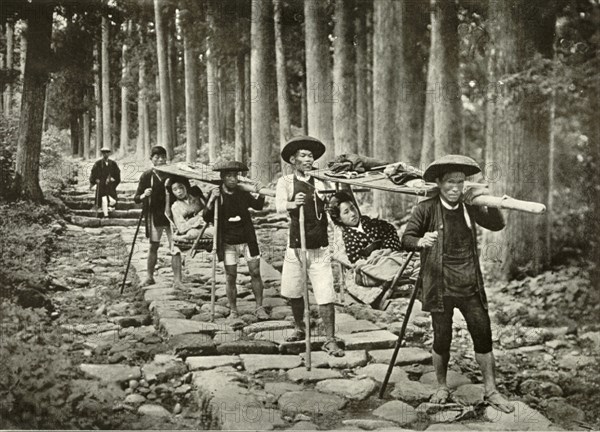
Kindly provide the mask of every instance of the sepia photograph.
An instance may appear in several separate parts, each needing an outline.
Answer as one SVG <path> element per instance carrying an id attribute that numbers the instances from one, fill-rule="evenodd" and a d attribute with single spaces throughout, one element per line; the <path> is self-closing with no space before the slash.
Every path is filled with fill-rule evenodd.
<path id="1" fill-rule="evenodd" d="M 0 430 L 213 430 L 600 431 L 600 0 L 0 0 Z"/>

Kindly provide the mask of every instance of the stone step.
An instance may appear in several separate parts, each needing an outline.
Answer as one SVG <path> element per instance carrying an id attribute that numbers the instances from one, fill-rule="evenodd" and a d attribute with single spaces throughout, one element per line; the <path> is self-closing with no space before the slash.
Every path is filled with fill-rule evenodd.
<path id="1" fill-rule="evenodd" d="M 117 219 L 138 219 L 142 209 L 131 209 L 129 210 L 115 210 L 110 213 L 110 218 Z M 89 209 L 76 209 L 72 211 L 74 215 L 87 217 L 91 217 L 95 218 L 97 213 L 95 210 Z M 101 213 L 101 209 L 98 209 L 98 214 Z"/>
<path id="2" fill-rule="evenodd" d="M 92 209 L 94 202 L 93 197 L 90 199 L 85 201 L 83 200 L 78 200 L 74 201 L 69 199 L 64 200 L 65 205 L 73 210 L 81 210 Z M 142 207 L 141 204 L 137 204 L 132 201 L 131 202 L 127 202 L 119 200 L 116 205 L 116 210 L 126 210 L 139 209 Z"/>
<path id="3" fill-rule="evenodd" d="M 72 195 L 68 195 L 64 198 L 68 201 L 73 202 L 84 202 L 93 201 L 95 198 L 95 194 L 92 192 L 88 192 L 87 194 Z M 129 196 L 128 194 L 118 194 L 118 202 L 129 203 L 134 203 L 133 196 Z"/>
<path id="4" fill-rule="evenodd" d="M 84 227 L 93 228 L 109 226 L 136 226 L 138 221 L 133 218 L 100 218 L 81 216 L 74 215 L 70 217 L 70 222 L 76 225 Z"/>

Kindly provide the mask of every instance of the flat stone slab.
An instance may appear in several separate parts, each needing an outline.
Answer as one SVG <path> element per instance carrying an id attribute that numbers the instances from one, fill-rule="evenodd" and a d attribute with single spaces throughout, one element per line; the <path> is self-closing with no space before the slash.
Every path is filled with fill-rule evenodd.
<path id="1" fill-rule="evenodd" d="M 278 405 L 281 411 L 291 414 L 306 413 L 312 416 L 325 415 L 338 412 L 346 405 L 346 400 L 338 395 L 322 393 L 314 390 L 305 390 L 301 391 L 284 393 L 278 400 Z"/>
<path id="2" fill-rule="evenodd" d="M 210 323 L 192 320 L 167 318 L 167 319 L 160 319 L 160 327 L 166 332 L 169 337 L 173 337 L 182 334 L 199 333 L 213 334 L 222 327 L 214 323 Z"/>
<path id="3" fill-rule="evenodd" d="M 388 421 L 382 420 L 360 419 L 348 419 L 341 422 L 346 426 L 353 426 L 363 430 L 391 429 L 393 429 L 397 431 L 401 431 L 403 429 L 399 429 L 395 423 Z"/>
<path id="4" fill-rule="evenodd" d="M 143 404 L 138 409 L 138 414 L 151 416 L 156 417 L 170 417 L 171 413 L 163 407 L 159 405 L 155 404 Z"/>
<path id="5" fill-rule="evenodd" d="M 392 333 L 386 330 L 379 330 L 377 331 L 372 331 L 349 334 L 337 335 L 345 342 L 346 350 L 354 350 L 365 349 L 369 350 L 373 349 L 390 348 L 394 346 L 398 337 Z"/>
<path id="6" fill-rule="evenodd" d="M 264 390 L 268 393 L 273 394 L 277 399 L 283 394 L 290 392 L 303 390 L 303 385 L 286 382 L 267 382 L 264 386 Z"/>
<path id="7" fill-rule="evenodd" d="M 166 362 L 156 361 L 156 360 L 143 366 L 142 371 L 144 377 L 148 382 L 152 382 L 156 381 L 160 382 L 164 382 L 173 377 L 187 373 L 187 368 L 183 362 L 176 360 L 170 360 Z"/>
<path id="8" fill-rule="evenodd" d="M 423 384 L 417 381 L 403 380 L 396 383 L 392 392 L 391 395 L 394 399 L 397 399 L 407 403 L 417 403 L 427 401 L 436 390 L 433 386 Z"/>
<path id="9" fill-rule="evenodd" d="M 387 372 L 388 366 L 383 364 L 378 364 L 370 364 L 362 368 L 356 370 L 355 373 L 358 375 L 364 375 L 373 379 L 378 382 L 383 382 Z M 398 367 L 394 367 L 391 375 L 389 381 L 391 383 L 398 383 L 408 381 L 408 376 L 406 372 Z"/>
<path id="10" fill-rule="evenodd" d="M 150 304 L 149 308 L 151 311 L 155 311 L 160 314 L 160 311 L 167 310 L 172 310 L 177 311 L 186 316 L 191 316 L 195 313 L 197 308 L 195 303 L 179 300 L 155 300 Z"/>
<path id="11" fill-rule="evenodd" d="M 348 320 L 349 321 L 336 322 L 336 333 L 341 334 L 348 334 L 364 332 L 381 330 L 381 328 L 373 323 L 367 320 L 356 320 L 352 321 Z"/>
<path id="12" fill-rule="evenodd" d="M 372 412 L 374 415 L 394 422 L 403 426 L 408 425 L 417 420 L 417 412 L 412 406 L 400 401 L 391 401 L 384 404 Z"/>
<path id="13" fill-rule="evenodd" d="M 363 350 L 359 351 L 346 351 L 344 357 L 337 357 L 331 356 L 325 352 L 321 351 L 316 351 L 311 353 L 311 366 L 317 368 L 328 368 L 326 367 L 341 369 L 352 369 L 366 365 L 368 361 L 366 352 Z M 304 353 L 300 355 L 304 360 L 305 356 Z"/>
<path id="14" fill-rule="evenodd" d="M 560 368 L 573 370 L 596 364 L 598 361 L 591 356 L 567 354 L 558 359 L 558 364 Z"/>
<path id="15" fill-rule="evenodd" d="M 412 347 L 401 347 L 398 353 L 395 363 L 396 366 L 404 365 L 408 365 L 416 363 L 431 363 L 432 359 L 432 354 L 428 351 L 420 348 Z M 389 364 L 393 355 L 394 349 L 384 349 L 382 350 L 370 350 L 368 354 L 372 358 L 375 363 L 382 363 Z"/>
<path id="16" fill-rule="evenodd" d="M 279 351 L 277 345 L 268 341 L 246 340 L 238 340 L 234 341 L 222 343 L 217 347 L 217 351 L 221 354 L 233 355 L 242 354 L 277 354 Z"/>
<path id="17" fill-rule="evenodd" d="M 516 430 L 513 428 L 518 428 L 518 430 L 547 430 L 552 423 L 539 412 L 520 401 L 514 401 L 513 405 L 515 409 L 513 413 L 504 413 L 488 406 L 485 411 L 485 418 L 489 421 L 507 429 Z"/>
<path id="18" fill-rule="evenodd" d="M 144 291 L 144 300 L 149 302 L 158 301 L 162 301 L 175 299 L 176 291 L 172 288 L 151 288 Z"/>
<path id="19" fill-rule="evenodd" d="M 81 364 L 80 369 L 85 373 L 104 382 L 121 382 L 128 381 L 133 379 L 138 380 L 141 376 L 141 371 L 139 367 L 116 364 L 112 365 L 96 364 Z"/>
<path id="20" fill-rule="evenodd" d="M 216 347 L 211 335 L 199 333 L 193 334 L 182 334 L 172 337 L 168 343 L 173 349 L 176 356 L 186 358 L 184 357 L 192 356 L 209 355 L 216 354 Z"/>
<path id="21" fill-rule="evenodd" d="M 452 394 L 452 398 L 456 401 L 465 405 L 475 405 L 481 401 L 482 403 L 485 392 L 484 386 L 480 384 L 466 384 L 458 387 Z"/>
<path id="22" fill-rule="evenodd" d="M 343 378 L 340 372 L 336 370 L 328 369 L 312 368 L 308 372 L 305 367 L 297 367 L 299 368 L 292 369 L 288 371 L 288 377 L 291 381 L 298 382 L 305 382 L 305 383 L 321 381 L 322 380 L 338 378 Z"/>
<path id="23" fill-rule="evenodd" d="M 266 261 L 262 257 L 260 260 L 260 267 L 261 277 L 264 283 L 273 282 L 279 282 L 281 279 L 281 273 Z"/>
<path id="24" fill-rule="evenodd" d="M 336 394 L 350 400 L 363 400 L 370 396 L 373 391 L 375 390 L 376 386 L 375 382 L 368 378 L 364 379 L 329 379 L 321 381 L 317 383 L 315 389 L 324 393 L 331 393 Z"/>
<path id="25" fill-rule="evenodd" d="M 453 389 L 465 384 L 471 384 L 470 379 L 459 373 L 448 369 L 447 376 L 447 384 L 449 388 Z M 434 371 L 428 372 L 422 375 L 420 379 L 421 383 L 433 386 L 437 386 L 437 379 Z"/>
<path id="26" fill-rule="evenodd" d="M 303 363 L 299 356 L 291 355 L 272 355 L 250 354 L 243 354 L 239 356 L 242 360 L 246 371 L 253 373 L 263 370 L 278 369 L 292 369 L 297 368 Z"/>
<path id="27" fill-rule="evenodd" d="M 277 320 L 272 321 L 266 321 L 254 323 L 244 327 L 244 333 L 257 333 L 261 332 L 264 336 L 268 331 L 272 331 L 285 329 L 289 329 L 294 327 L 293 323 L 289 321 Z"/>
<path id="28" fill-rule="evenodd" d="M 237 356 L 207 356 L 203 357 L 189 357 L 184 360 L 190 370 L 204 370 L 213 369 L 217 367 L 226 366 L 235 366 L 242 363 L 242 359 Z"/>

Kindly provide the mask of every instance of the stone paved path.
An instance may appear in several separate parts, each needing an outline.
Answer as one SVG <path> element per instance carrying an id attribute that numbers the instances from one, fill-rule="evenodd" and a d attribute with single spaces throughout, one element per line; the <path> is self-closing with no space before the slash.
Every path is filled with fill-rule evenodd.
<path id="1" fill-rule="evenodd" d="M 140 280 L 144 279 L 148 245 L 142 230 L 134 251 L 128 283 L 123 296 L 117 295 L 140 209 L 131 200 L 136 183 L 133 178 L 119 186 L 120 200 L 115 217 L 98 221 L 88 208 L 93 196 L 82 183 L 64 194 L 67 205 L 77 210 L 65 235 L 72 248 L 71 256 L 58 258 L 52 266 L 69 280 L 55 280 L 56 286 L 69 285 L 69 289 L 57 297 L 59 308 L 68 309 L 73 298 L 87 301 L 78 324 L 64 323 L 67 336 L 84 347 L 80 368 L 86 376 L 105 382 L 118 384 L 122 392 L 122 409 L 171 421 L 179 427 L 186 427 L 184 420 L 196 416 L 204 427 L 220 427 L 224 429 L 408 429 L 446 430 L 454 428 L 480 430 L 537 430 L 551 428 L 551 422 L 520 401 L 515 415 L 503 415 L 492 409 L 474 411 L 472 407 L 482 400 L 482 387 L 457 371 L 451 371 L 450 384 L 471 405 L 450 409 L 431 407 L 426 402 L 432 393 L 434 380 L 429 349 L 426 345 L 429 323 L 417 306 L 409 328 L 409 343 L 414 345 L 400 350 L 385 399 L 379 401 L 377 394 L 387 368 L 400 324 L 385 322 L 377 311 L 368 311 L 362 306 L 337 307 L 337 333 L 347 350 L 344 358 L 333 358 L 318 350 L 324 338 L 318 329 L 313 337 L 312 371 L 305 369 L 303 342 L 289 343 L 284 340 L 292 331 L 291 311 L 279 294 L 281 255 L 287 222 L 270 211 L 256 216 L 259 238 L 271 247 L 260 262 L 265 288 L 265 301 L 273 320 L 257 323 L 253 313 L 255 306 L 247 266 L 241 265 L 238 271 L 238 306 L 243 324 L 232 328 L 225 294 L 223 268 L 218 265 L 216 281 L 216 320 L 210 322 L 211 256 L 206 253 L 185 260 L 184 275 L 185 289 L 173 290 L 170 261 L 164 241 L 160 251 L 155 285 L 140 288 Z"/>

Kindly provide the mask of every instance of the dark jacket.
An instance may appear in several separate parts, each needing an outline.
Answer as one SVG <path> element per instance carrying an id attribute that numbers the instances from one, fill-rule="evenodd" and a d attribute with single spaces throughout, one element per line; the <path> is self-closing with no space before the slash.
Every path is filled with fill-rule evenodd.
<path id="1" fill-rule="evenodd" d="M 419 250 L 417 244 L 426 232 L 438 231 L 438 237 L 436 243 L 430 248 L 420 249 L 421 266 L 415 289 L 419 290 L 419 297 L 422 303 L 423 310 L 433 312 L 443 312 L 444 279 L 443 274 L 443 255 L 444 233 L 442 205 L 439 195 L 420 202 L 415 208 L 402 236 L 402 246 L 408 250 Z M 470 218 L 473 250 L 473 255 L 475 262 L 477 285 L 477 290 L 484 306 L 487 310 L 487 300 L 477 250 L 476 223 L 483 227 L 492 231 L 498 231 L 505 227 L 504 219 L 499 209 L 465 205 Z"/>
<path id="2" fill-rule="evenodd" d="M 257 256 L 259 253 L 258 243 L 254 227 L 249 210 L 249 207 L 259 211 L 263 208 L 265 201 L 265 195 L 260 195 L 256 198 L 248 192 L 239 189 L 235 189 L 230 197 L 230 203 L 236 206 L 235 212 L 240 216 L 251 256 Z M 219 261 L 223 261 L 224 257 L 224 239 L 225 217 L 224 213 L 220 207 L 219 212 L 217 239 L 217 254 Z M 208 223 L 213 223 L 214 219 L 214 213 L 215 203 L 213 203 L 212 208 L 204 208 L 203 219 Z M 221 186 L 221 195 L 224 195 L 224 193 Z M 219 197 L 220 203 L 224 200 Z"/>
<path id="3" fill-rule="evenodd" d="M 100 159 L 94 163 L 91 171 L 89 180 L 91 185 L 95 185 L 97 180 L 101 181 L 97 185 L 98 189 L 96 197 L 110 196 L 116 200 L 117 200 L 116 188 L 119 184 L 121 180 L 120 174 L 120 170 L 116 162 L 110 159 L 107 160 L 107 164 L 104 163 L 104 159 Z M 96 205 L 101 205 L 97 201 Z M 109 177 L 112 181 L 108 182 Z"/>
<path id="4" fill-rule="evenodd" d="M 159 226 L 166 227 L 171 225 L 165 214 L 166 195 L 164 183 L 168 177 L 167 175 L 162 173 L 158 174 L 152 168 L 143 173 L 140 177 L 137 189 L 133 199 L 137 203 L 143 203 L 143 211 L 145 219 L 146 237 L 150 238 L 150 230 L 148 214 L 151 212 L 155 226 Z M 152 192 L 150 197 L 142 200 L 141 197 L 145 189 L 152 187 Z"/>

